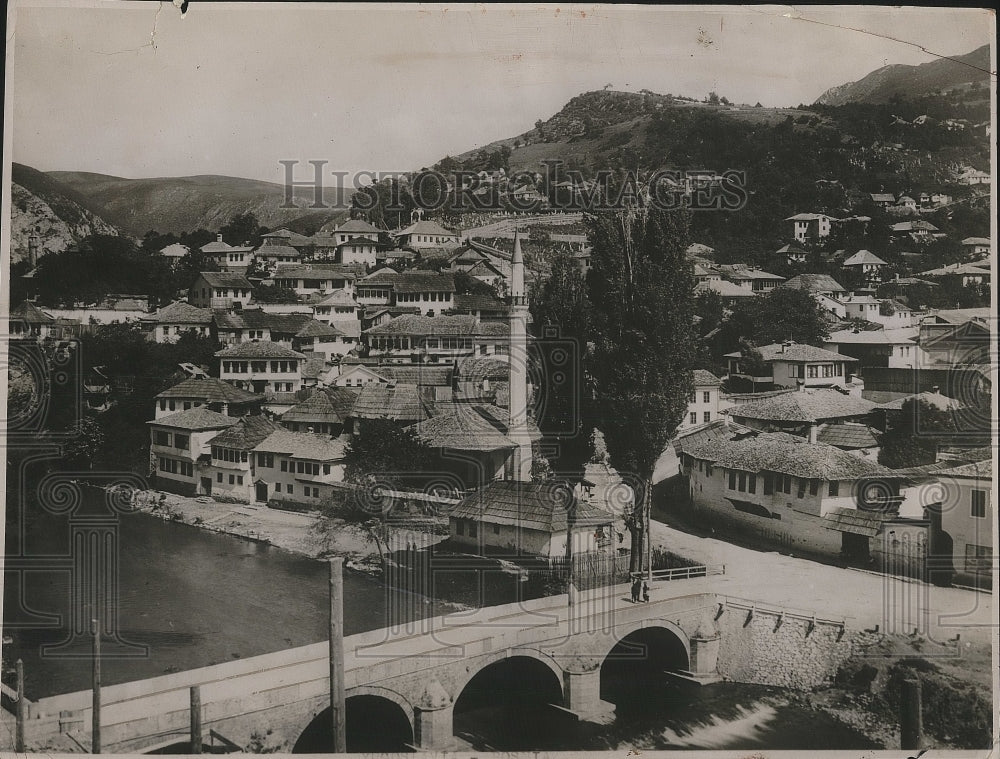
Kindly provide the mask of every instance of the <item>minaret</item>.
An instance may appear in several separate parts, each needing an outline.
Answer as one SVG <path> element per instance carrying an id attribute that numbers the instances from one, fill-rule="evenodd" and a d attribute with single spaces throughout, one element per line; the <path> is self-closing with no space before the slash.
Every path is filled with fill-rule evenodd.
<path id="1" fill-rule="evenodd" d="M 528 375 L 527 332 L 528 308 L 524 277 L 524 264 L 519 235 L 515 230 L 511 285 L 508 299 L 510 319 L 509 435 L 518 446 L 514 453 L 513 480 L 521 482 L 531 482 L 532 448 L 527 422 L 527 391 Z"/>

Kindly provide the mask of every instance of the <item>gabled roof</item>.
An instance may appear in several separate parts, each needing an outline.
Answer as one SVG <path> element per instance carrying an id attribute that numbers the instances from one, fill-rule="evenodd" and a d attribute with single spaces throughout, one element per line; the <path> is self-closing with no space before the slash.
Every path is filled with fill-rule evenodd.
<path id="1" fill-rule="evenodd" d="M 936 473 L 941 476 L 954 477 L 968 477 L 980 479 L 992 480 L 993 468 L 992 463 L 992 459 L 987 459 L 982 461 L 965 464 L 954 468 L 942 470 Z"/>
<path id="2" fill-rule="evenodd" d="M 186 379 L 154 396 L 158 399 L 188 399 L 203 400 L 207 403 L 228 403 L 239 404 L 263 402 L 263 396 L 246 391 L 220 379 L 211 377 L 207 378 L 192 378 Z"/>
<path id="3" fill-rule="evenodd" d="M 716 292 L 723 297 L 756 297 L 756 293 L 750 289 L 742 287 L 728 280 L 722 279 L 720 280 L 704 281 L 697 283 L 694 289 L 696 293 L 708 290 Z"/>
<path id="4" fill-rule="evenodd" d="M 848 423 L 826 424 L 820 426 L 817 433 L 817 442 L 833 446 L 843 450 L 858 450 L 872 448 L 879 445 L 879 441 L 871 427 L 863 424 L 847 422 Z"/>
<path id="5" fill-rule="evenodd" d="M 508 310 L 508 306 L 493 295 L 470 293 L 465 294 L 456 294 L 453 296 L 454 308 L 457 311 L 483 311 L 501 314 L 506 314 Z"/>
<path id="6" fill-rule="evenodd" d="M 969 237 L 962 240 L 961 245 L 988 246 L 991 244 L 990 238 L 976 237 Z"/>
<path id="7" fill-rule="evenodd" d="M 920 273 L 921 276 L 973 275 L 985 275 L 987 276 L 991 274 L 990 266 L 988 261 L 981 262 L 959 263 L 948 265 Z"/>
<path id="8" fill-rule="evenodd" d="M 600 526 L 614 522 L 614 516 L 576 498 L 569 484 L 548 480 L 540 482 L 495 481 L 483 487 L 466 497 L 449 512 L 449 517 L 493 524 L 507 525 L 554 534 L 565 533 L 568 528 L 568 516 L 571 506 L 574 513 L 574 524 L 581 526 Z"/>
<path id="9" fill-rule="evenodd" d="M 694 386 L 697 388 L 710 387 L 716 387 L 721 386 L 722 381 L 708 370 L 696 369 L 693 373 Z"/>
<path id="10" fill-rule="evenodd" d="M 396 293 L 447 292 L 455 292 L 454 277 L 450 274 L 441 273 L 430 271 L 408 271 L 401 273 L 390 271 L 379 270 L 361 280 L 359 286 L 375 285 L 392 287 Z"/>
<path id="11" fill-rule="evenodd" d="M 363 272 L 363 267 L 351 265 L 313 263 L 315 264 L 299 264 L 277 265 L 271 279 L 313 279 L 317 280 L 334 279 L 356 280 Z"/>
<path id="12" fill-rule="evenodd" d="M 346 221 L 335 229 L 335 233 L 357 233 L 366 234 L 373 233 L 377 236 L 379 232 L 378 229 L 366 221 L 358 219 L 353 219 Z"/>
<path id="13" fill-rule="evenodd" d="M 846 292 L 845 288 L 828 275 L 824 274 L 799 274 L 788 280 L 779 286 L 791 289 L 805 290 L 811 292 Z"/>
<path id="14" fill-rule="evenodd" d="M 322 435 L 294 432 L 278 428 L 253 449 L 257 452 L 277 453 L 289 455 L 294 458 L 318 461 L 336 461 L 344 458 L 345 447 L 342 441 Z"/>
<path id="15" fill-rule="evenodd" d="M 366 335 L 410 335 L 433 336 L 470 335 L 503 336 L 509 334 L 509 325 L 501 322 L 480 322 L 474 315 L 440 315 L 431 317 L 418 314 L 404 314 L 385 323 L 365 330 Z"/>
<path id="16" fill-rule="evenodd" d="M 827 344 L 838 344 L 849 345 L 860 344 L 883 345 L 900 345 L 915 344 L 919 327 L 882 330 L 856 331 L 852 329 L 845 329 L 831 333 L 826 340 Z"/>
<path id="17" fill-rule="evenodd" d="M 344 289 L 340 288 L 327 293 L 315 294 L 308 297 L 305 302 L 313 306 L 357 306 L 358 304 L 352 295 Z"/>
<path id="18" fill-rule="evenodd" d="M 744 264 L 725 264 L 721 265 L 717 265 L 717 269 L 725 276 L 733 280 L 785 280 L 781 276 L 769 273 L 758 268 Z"/>
<path id="19" fill-rule="evenodd" d="M 451 385 L 455 367 L 449 364 L 433 364 L 423 363 L 410 365 L 398 364 L 387 364 L 374 367 L 377 373 L 389 380 L 421 386 L 439 386 L 446 387 Z"/>
<path id="20" fill-rule="evenodd" d="M 152 318 L 156 322 L 162 324 L 211 324 L 213 315 L 212 310 L 199 308 L 183 302 L 174 302 L 156 311 Z"/>
<path id="21" fill-rule="evenodd" d="M 515 447 L 519 444 L 509 436 L 509 411 L 490 404 L 442 403 L 435 406 L 436 414 L 419 424 L 418 435 L 428 446 L 463 451 L 489 451 Z M 541 435 L 534 421 L 529 419 L 526 426 L 527 435 L 533 440 L 539 440 Z"/>
<path id="22" fill-rule="evenodd" d="M 270 341 L 253 341 L 233 345 L 215 353 L 216 358 L 245 358 L 249 359 L 262 358 L 289 359 L 306 359 L 302 353 L 292 350 L 281 345 Z"/>
<path id="23" fill-rule="evenodd" d="M 256 250 L 257 254 L 263 257 L 274 257 L 299 258 L 302 254 L 298 249 L 289 245 L 281 245 L 270 244 L 262 246 Z"/>
<path id="24" fill-rule="evenodd" d="M 857 252 L 845 260 L 842 265 L 847 266 L 872 265 L 889 265 L 885 261 L 869 251 L 862 249 Z"/>
<path id="25" fill-rule="evenodd" d="M 764 361 L 780 361 L 801 362 L 824 361 L 854 362 L 858 359 L 806 344 L 793 343 L 789 344 L 773 344 L 757 348 Z M 726 354 L 726 356 L 738 358 L 742 357 L 741 351 Z"/>
<path id="26" fill-rule="evenodd" d="M 29 301 L 24 301 L 12 309 L 9 314 L 9 320 L 29 324 L 50 324 L 55 322 L 55 318 L 41 310 L 33 303 Z"/>
<path id="27" fill-rule="evenodd" d="M 890 203 L 895 202 L 895 198 L 893 194 L 889 193 L 871 193 L 870 195 L 871 199 L 875 202 L 888 202 Z"/>
<path id="28" fill-rule="evenodd" d="M 420 220 L 397 233 L 400 236 L 406 236 L 414 234 L 459 237 L 456 232 L 449 230 L 432 220 Z"/>
<path id="29" fill-rule="evenodd" d="M 817 220 L 821 218 L 832 218 L 825 214 L 813 213 L 800 213 L 786 218 L 785 221 L 793 220 L 798 221 L 810 221 Z"/>
<path id="30" fill-rule="evenodd" d="M 218 330 L 268 329 L 275 333 L 290 334 L 294 335 L 313 318 L 307 313 L 291 313 L 287 314 L 267 312 L 261 309 L 244 309 L 240 311 L 229 313 L 215 313 L 214 318 Z"/>
<path id="31" fill-rule="evenodd" d="M 346 388 L 326 388 L 315 392 L 304 401 L 295 406 L 281 416 L 282 423 L 292 422 L 301 423 L 318 423 L 341 424 L 350 416 L 357 398 L 357 392 Z"/>
<path id="32" fill-rule="evenodd" d="M 196 431 L 200 430 L 221 429 L 234 425 L 239 419 L 229 416 L 202 407 L 198 407 L 165 416 L 158 419 L 147 421 L 148 425 L 161 426 Z"/>
<path id="33" fill-rule="evenodd" d="M 241 417 L 235 424 L 211 439 L 210 445 L 239 450 L 251 450 L 280 427 L 266 416 L 257 415 Z"/>
<path id="34" fill-rule="evenodd" d="M 344 334 L 334 326 L 330 325 L 311 319 L 294 335 L 298 338 L 321 337 L 336 337 Z"/>
<path id="35" fill-rule="evenodd" d="M 214 287 L 237 288 L 251 290 L 252 286 L 248 279 L 242 274 L 234 272 L 200 272 L 199 276 L 206 281 L 207 284 Z"/>
<path id="36" fill-rule="evenodd" d="M 725 411 L 735 418 L 773 421 L 802 422 L 816 423 L 820 421 L 866 415 L 875 408 L 875 404 L 867 400 L 842 393 L 835 389 L 820 388 L 781 394 L 768 398 L 731 407 Z"/>
<path id="37" fill-rule="evenodd" d="M 389 385 L 378 383 L 368 383 L 361 388 L 352 412 L 353 417 L 365 419 L 385 419 L 403 423 L 410 423 L 422 421 L 430 417 L 434 412 L 434 406 L 430 401 L 425 399 L 420 387 L 414 384 L 400 383 Z"/>
<path id="38" fill-rule="evenodd" d="M 963 405 L 958 401 L 946 396 L 938 392 L 927 391 L 918 394 L 905 396 L 885 403 L 880 404 L 876 407 L 883 410 L 902 410 L 904 404 L 909 401 L 925 402 L 940 410 L 948 411 L 960 409 Z"/>
<path id="39" fill-rule="evenodd" d="M 344 242 L 339 244 L 338 247 L 343 246 L 354 246 L 358 245 L 373 246 L 378 244 L 377 240 L 362 236 L 357 236 L 348 239 Z"/>
<path id="40" fill-rule="evenodd" d="M 837 480 L 848 480 L 880 476 L 892 476 L 892 471 L 874 462 L 823 443 L 809 443 L 806 439 L 782 433 L 763 433 L 738 440 L 715 439 L 706 441 L 685 451 L 696 458 L 711 461 L 717 467 L 757 473 L 772 472 L 808 479 Z"/>

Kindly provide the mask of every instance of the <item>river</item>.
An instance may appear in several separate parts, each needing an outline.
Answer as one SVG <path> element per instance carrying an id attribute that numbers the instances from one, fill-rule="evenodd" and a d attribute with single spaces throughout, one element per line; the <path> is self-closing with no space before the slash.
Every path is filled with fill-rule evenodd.
<path id="1" fill-rule="evenodd" d="M 103 658 L 103 682 L 111 685 L 325 640 L 328 621 L 328 565 L 262 544 L 136 513 L 121 517 L 118 528 L 119 562 L 119 631 L 123 640 L 149 648 L 142 658 Z M 719 684 L 696 690 L 665 687 L 634 704 L 621 702 L 613 724 L 589 730 L 526 730 L 523 722 L 506 728 L 503 714 L 468 715 L 470 735 L 486 736 L 477 748 L 518 749 L 608 749 L 620 747 L 734 749 L 765 747 L 773 749 L 866 748 L 873 744 L 834 719 L 800 708 L 778 691 L 731 684 Z M 4 647 L 4 664 L 24 659 L 28 697 L 32 698 L 89 688 L 91 672 L 86 646 L 72 659 L 44 656 L 39 649 L 67 638 L 66 623 L 48 627 L 31 614 L 69 615 L 69 572 L 47 570 L 24 573 L 24 604 L 16 573 L 5 574 L 4 635 L 14 639 Z M 453 572 L 436 579 L 435 592 L 443 600 L 407 597 L 409 607 L 423 616 L 475 605 L 508 603 L 528 593 L 515 574 L 493 571 L 478 576 Z M 387 626 L 387 603 L 401 601 L 400 593 L 387 594 L 383 583 L 365 574 L 347 570 L 344 581 L 345 633 L 350 634 Z M 28 519 L 24 554 L 67 556 L 69 535 L 67 520 L 46 516 Z M 17 551 L 16 526 L 8 522 L 8 552 Z M 109 654 L 131 650 L 109 648 Z"/>

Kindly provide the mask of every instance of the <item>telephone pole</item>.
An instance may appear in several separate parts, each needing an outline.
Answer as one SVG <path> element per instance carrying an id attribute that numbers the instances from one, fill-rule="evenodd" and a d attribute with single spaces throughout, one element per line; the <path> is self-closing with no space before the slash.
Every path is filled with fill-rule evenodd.
<path id="1" fill-rule="evenodd" d="M 330 560 L 330 613 L 329 622 L 330 684 L 330 696 L 332 721 L 333 753 L 346 753 L 344 662 L 343 633 L 343 558 L 335 557 Z"/>

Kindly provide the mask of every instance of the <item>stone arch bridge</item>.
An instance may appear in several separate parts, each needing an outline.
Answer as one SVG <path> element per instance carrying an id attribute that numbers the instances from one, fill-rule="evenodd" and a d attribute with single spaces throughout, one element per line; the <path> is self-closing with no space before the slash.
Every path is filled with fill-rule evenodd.
<path id="1" fill-rule="evenodd" d="M 457 747 L 454 717 L 465 707 L 503 696 L 504 689 L 521 683 L 569 718 L 588 720 L 609 711 L 601 693 L 617 675 L 630 683 L 636 670 L 655 678 L 682 678 L 697 682 L 726 679 L 804 687 L 824 682 L 850 653 L 852 636 L 845 620 L 821 619 L 807 611 L 766 609 L 710 591 L 711 577 L 660 584 L 651 603 L 630 604 L 627 585 L 575 594 L 572 606 L 565 595 L 435 617 L 406 626 L 352 635 L 344 640 L 349 751 L 387 749 L 386 739 L 421 750 L 443 750 Z M 102 737 L 105 752 L 140 752 L 182 742 L 190 732 L 190 686 L 200 686 L 203 732 L 211 730 L 244 747 L 255 737 L 279 751 L 304 750 L 311 739 L 319 746 L 330 731 L 328 642 L 103 688 Z M 44 698 L 27 704 L 26 737 L 28 746 L 40 746 L 59 733 L 72 733 L 86 747 L 91 717 L 89 690 Z"/>

